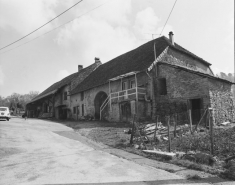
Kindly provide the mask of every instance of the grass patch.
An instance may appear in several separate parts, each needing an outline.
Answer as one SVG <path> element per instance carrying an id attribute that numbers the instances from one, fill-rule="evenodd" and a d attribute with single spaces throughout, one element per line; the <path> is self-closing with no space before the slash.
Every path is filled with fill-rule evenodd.
<path id="1" fill-rule="evenodd" d="M 76 126 L 79 132 L 85 133 L 84 135 L 89 138 L 95 141 L 100 142 L 106 145 L 117 148 L 122 149 L 128 152 L 136 154 L 147 158 L 152 159 L 159 161 L 166 162 L 185 167 L 195 170 L 202 171 L 212 174 L 217 175 L 221 174 L 225 177 L 227 177 L 234 180 L 233 172 L 232 168 L 225 169 L 222 165 L 217 163 L 213 166 L 207 166 L 201 161 L 202 164 L 197 163 L 198 161 L 190 161 L 186 159 L 175 159 L 171 160 L 167 158 L 153 154 L 147 154 L 135 148 L 129 144 L 130 138 L 129 134 L 124 133 L 124 130 L 129 130 L 130 125 L 121 124 L 117 123 L 101 123 L 87 122 L 84 124 L 80 124 Z M 171 147 L 173 152 L 176 151 L 181 151 L 185 152 L 190 151 L 199 151 L 203 153 L 210 154 L 210 139 L 208 131 L 206 131 L 201 133 L 187 134 L 182 137 L 172 138 Z M 214 132 L 215 145 L 214 147 L 215 151 L 215 155 L 221 160 L 228 156 L 235 155 L 235 127 L 232 128 L 226 129 L 216 128 Z M 155 143 L 154 147 L 162 150 L 163 151 L 168 151 L 168 141 L 164 141 L 160 143 Z M 147 145 L 147 149 L 153 149 L 149 142 Z M 173 172 L 175 171 L 169 169 L 169 172 Z M 196 176 L 191 178 L 197 178 Z"/>
<path id="2" fill-rule="evenodd" d="M 195 174 L 193 175 L 187 175 L 187 179 L 190 180 L 201 180 L 202 179 L 199 175 Z"/>

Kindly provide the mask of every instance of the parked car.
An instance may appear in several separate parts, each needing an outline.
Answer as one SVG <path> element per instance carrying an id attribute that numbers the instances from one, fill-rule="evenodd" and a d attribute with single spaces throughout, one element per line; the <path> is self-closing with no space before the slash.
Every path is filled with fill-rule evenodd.
<path id="1" fill-rule="evenodd" d="M 6 119 L 8 122 L 10 118 L 10 112 L 8 107 L 0 107 L 0 119 Z"/>

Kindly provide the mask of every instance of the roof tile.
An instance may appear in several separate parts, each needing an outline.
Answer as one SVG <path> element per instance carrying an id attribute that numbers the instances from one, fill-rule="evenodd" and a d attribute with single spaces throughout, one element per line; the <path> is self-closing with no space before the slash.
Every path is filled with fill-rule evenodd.
<path id="1" fill-rule="evenodd" d="M 202 62 L 208 64 L 206 65 L 210 65 L 209 63 L 198 57 L 182 47 L 175 43 L 174 47 L 170 42 L 169 39 L 164 36 L 163 36 L 144 44 L 137 48 L 119 56 L 102 65 L 96 70 L 78 86 L 73 90 L 72 89 L 71 94 L 75 94 L 88 89 L 107 83 L 109 79 L 113 78 L 120 75 L 128 73 L 134 71 L 141 71 L 145 70 L 151 65 L 154 60 L 154 48 L 153 46 L 155 41 L 156 55 L 157 58 L 164 50 L 167 46 L 168 46 L 193 57 L 198 59 Z"/>

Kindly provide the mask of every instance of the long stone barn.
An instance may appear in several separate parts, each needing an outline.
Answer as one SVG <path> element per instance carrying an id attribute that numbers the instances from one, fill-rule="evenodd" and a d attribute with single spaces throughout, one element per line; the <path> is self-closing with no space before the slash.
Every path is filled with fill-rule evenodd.
<path id="1" fill-rule="evenodd" d="M 231 89 L 232 82 L 216 77 L 210 68 L 211 64 L 174 42 L 173 32 L 169 32 L 169 38 L 163 36 L 144 44 L 133 50 L 119 56 L 103 64 L 99 60 L 99 58 L 95 58 L 95 63 L 83 69 L 79 64 L 78 72 L 71 75 L 52 85 L 27 104 L 27 112 L 30 117 L 66 119 L 80 120 L 86 118 L 100 120 L 107 120 L 111 122 L 130 122 L 135 114 L 137 119 L 144 121 L 147 120 L 155 121 L 159 118 L 171 115 L 177 114 L 179 123 L 184 124 L 186 117 L 190 114 L 193 124 L 197 123 L 205 110 L 210 106 L 213 110 L 214 123 L 220 123 L 226 121 L 235 121 L 234 108 L 234 100 L 232 96 Z"/>
<path id="2" fill-rule="evenodd" d="M 127 122 L 132 120 L 133 115 L 136 114 L 138 119 L 143 120 L 156 120 L 158 116 L 163 116 L 184 113 L 190 112 L 193 124 L 197 123 L 202 115 L 204 110 L 209 107 L 213 108 L 213 115 L 215 124 L 230 120 L 235 122 L 234 107 L 234 103 L 231 91 L 231 86 L 233 83 L 227 80 L 216 77 L 210 68 L 211 64 L 175 43 L 172 32 L 169 32 L 169 38 L 162 36 L 120 56 L 117 57 L 108 62 L 101 65 L 94 71 L 82 82 L 75 88 L 71 92 L 71 106 L 75 107 L 82 107 L 83 112 L 73 112 L 73 118 L 79 120 L 81 116 L 87 115 L 96 119 L 103 119 L 116 122 L 121 121 Z M 184 117 L 177 119 L 182 119 L 183 124 Z"/>
<path id="3" fill-rule="evenodd" d="M 73 115 L 72 114 L 73 111 L 71 107 L 70 91 L 74 89 L 78 85 L 98 67 L 101 63 L 99 59 L 95 57 L 95 62 L 89 66 L 85 68 L 84 69 L 82 65 L 78 65 L 78 72 L 76 72 L 72 74 L 53 84 L 33 99 L 26 105 L 27 113 L 28 117 L 35 118 L 46 118 L 67 119 L 71 119 Z"/>

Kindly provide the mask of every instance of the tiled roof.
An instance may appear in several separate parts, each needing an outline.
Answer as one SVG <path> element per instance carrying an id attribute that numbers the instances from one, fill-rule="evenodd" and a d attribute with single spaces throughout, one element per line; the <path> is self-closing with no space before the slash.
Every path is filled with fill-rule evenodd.
<path id="1" fill-rule="evenodd" d="M 120 75 L 128 73 L 132 71 L 143 71 L 147 69 L 151 65 L 154 60 L 154 48 L 153 46 L 155 41 L 156 55 L 157 58 L 164 50 L 168 46 L 192 57 L 195 58 L 208 65 L 210 65 L 209 63 L 198 57 L 182 47 L 175 43 L 174 47 L 170 42 L 169 39 L 163 36 L 162 36 L 139 47 L 135 49 L 117 57 L 106 63 L 99 66 L 97 70 L 90 74 L 81 84 L 71 91 L 71 94 L 75 94 L 82 91 L 107 83 L 109 79 L 116 77 Z"/>
<path id="2" fill-rule="evenodd" d="M 48 94 L 50 95 L 50 92 L 54 92 L 64 86 L 72 82 L 73 80 L 76 85 L 77 85 L 81 83 L 86 77 L 100 65 L 100 63 L 95 63 L 85 68 L 78 72 L 72 74 L 55 83 L 41 93 L 33 99 L 32 100 L 30 103 L 34 101 L 38 100 L 44 97 Z"/>

